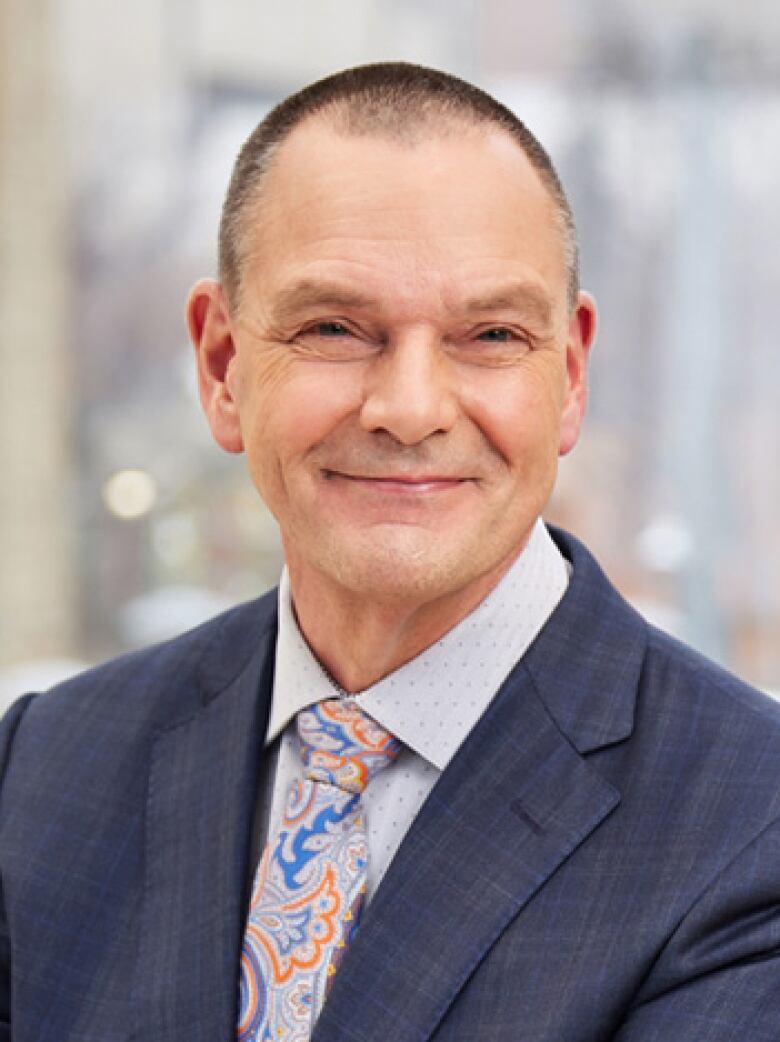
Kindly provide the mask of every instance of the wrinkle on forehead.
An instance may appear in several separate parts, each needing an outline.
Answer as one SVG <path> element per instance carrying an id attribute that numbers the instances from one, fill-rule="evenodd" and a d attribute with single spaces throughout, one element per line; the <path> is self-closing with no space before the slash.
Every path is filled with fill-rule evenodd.
<path id="1" fill-rule="evenodd" d="M 249 213 L 244 237 L 243 268 L 249 279 L 276 282 L 280 268 L 306 262 L 347 260 L 359 246 L 363 261 L 386 270 L 399 264 L 398 274 L 409 276 L 412 259 L 418 267 L 414 280 L 438 273 L 456 275 L 453 264 L 461 270 L 479 268 L 482 254 L 525 266 L 532 253 L 514 248 L 534 241 L 533 256 L 550 270 L 564 265 L 553 201 L 522 151 L 503 131 L 472 126 L 466 129 L 475 137 L 462 148 L 462 136 L 437 148 L 441 134 L 409 148 L 378 138 L 376 150 L 362 138 L 355 152 L 355 135 L 342 135 L 322 119 L 301 126 L 291 134 L 275 158 L 263 191 Z M 499 195 L 490 187 L 493 170 L 499 177 Z M 365 288 L 359 281 L 351 293 Z"/>

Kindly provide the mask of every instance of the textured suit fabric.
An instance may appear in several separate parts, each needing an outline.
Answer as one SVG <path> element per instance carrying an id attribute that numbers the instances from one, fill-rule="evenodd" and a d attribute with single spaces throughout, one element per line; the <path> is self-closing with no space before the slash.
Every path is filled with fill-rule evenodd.
<path id="1" fill-rule="evenodd" d="M 315 1028 L 314 1042 L 475 1042 L 726 1042 L 775 1042 L 780 1036 L 780 707 L 643 622 L 616 594 L 585 549 L 560 532 L 555 537 L 575 568 L 569 589 L 556 611 L 432 790 L 375 895 Z M 4 722 L 0 826 L 3 920 L 0 930 L 0 1020 L 11 1018 L 14 1042 L 216 1042 L 233 1038 L 241 938 L 253 866 L 248 852 L 273 672 L 275 602 L 272 594 L 163 646 L 117 660 L 14 707 Z"/>

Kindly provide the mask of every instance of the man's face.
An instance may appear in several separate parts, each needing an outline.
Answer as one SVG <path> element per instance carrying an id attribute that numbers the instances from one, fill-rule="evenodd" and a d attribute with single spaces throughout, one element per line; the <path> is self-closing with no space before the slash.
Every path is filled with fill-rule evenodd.
<path id="1" fill-rule="evenodd" d="M 274 160 L 247 234 L 239 305 L 230 315 L 218 290 L 192 296 L 191 319 L 200 350 L 202 393 L 214 434 L 225 449 L 246 451 L 253 482 L 280 525 L 294 590 L 323 581 L 376 601 L 428 603 L 499 577 L 517 555 L 551 492 L 559 454 L 573 446 L 584 406 L 586 357 L 593 326 L 592 306 L 584 296 L 574 315 L 569 312 L 561 237 L 549 195 L 518 146 L 500 130 L 466 129 L 410 147 L 372 136 L 345 136 L 318 119 L 295 129 Z"/>

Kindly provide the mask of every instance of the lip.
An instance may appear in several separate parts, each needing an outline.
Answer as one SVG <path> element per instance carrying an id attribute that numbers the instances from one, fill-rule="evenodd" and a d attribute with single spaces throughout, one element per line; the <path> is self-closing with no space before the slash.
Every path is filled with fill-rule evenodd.
<path id="1" fill-rule="evenodd" d="M 364 475 L 325 470 L 324 473 L 327 479 L 341 480 L 380 492 L 411 493 L 438 492 L 447 491 L 458 488 L 470 479 L 448 475 L 432 474 Z"/>

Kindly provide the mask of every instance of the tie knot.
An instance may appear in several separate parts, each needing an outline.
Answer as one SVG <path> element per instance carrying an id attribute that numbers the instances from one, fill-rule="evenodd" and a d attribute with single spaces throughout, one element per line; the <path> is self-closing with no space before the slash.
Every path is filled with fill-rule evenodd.
<path id="1" fill-rule="evenodd" d="M 301 757 L 306 778 L 330 784 L 354 793 L 362 792 L 372 777 L 396 758 L 401 750 L 401 743 L 361 710 L 354 699 L 328 699 L 299 712 L 297 722 Z"/>

